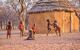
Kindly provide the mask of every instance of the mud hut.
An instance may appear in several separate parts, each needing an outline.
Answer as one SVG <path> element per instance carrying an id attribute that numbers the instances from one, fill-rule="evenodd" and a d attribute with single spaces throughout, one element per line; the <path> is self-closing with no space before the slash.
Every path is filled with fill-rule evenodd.
<path id="1" fill-rule="evenodd" d="M 71 4 L 66 0 L 38 0 L 40 1 L 36 2 L 36 4 L 32 7 L 30 11 L 28 11 L 29 17 L 29 24 L 34 24 L 35 22 L 37 29 L 38 27 L 38 33 L 47 33 L 47 24 L 46 20 L 49 19 L 52 24 L 54 20 L 57 20 L 57 22 L 60 28 L 61 28 L 61 32 L 64 33 L 75 32 L 79 32 L 79 20 L 78 15 L 77 17 L 73 8 L 73 6 L 71 6 Z M 54 30 L 54 29 L 51 25 L 51 31 L 53 34 Z"/>

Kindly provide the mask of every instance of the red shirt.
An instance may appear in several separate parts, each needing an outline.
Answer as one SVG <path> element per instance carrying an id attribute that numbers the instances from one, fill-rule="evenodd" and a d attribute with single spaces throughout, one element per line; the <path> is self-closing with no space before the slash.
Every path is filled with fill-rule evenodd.
<path id="1" fill-rule="evenodd" d="M 23 24 L 19 24 L 19 29 L 23 29 L 24 28 Z"/>

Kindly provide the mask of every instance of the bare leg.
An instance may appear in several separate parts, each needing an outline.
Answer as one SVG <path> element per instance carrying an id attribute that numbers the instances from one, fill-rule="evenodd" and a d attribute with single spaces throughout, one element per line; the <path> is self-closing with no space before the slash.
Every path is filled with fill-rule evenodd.
<path id="1" fill-rule="evenodd" d="M 55 30 L 56 36 L 57 34 L 57 30 Z"/>
<path id="2" fill-rule="evenodd" d="M 11 38 L 11 35 L 9 35 L 9 38 Z"/>
<path id="3" fill-rule="evenodd" d="M 9 38 L 11 38 L 11 30 L 9 33 Z"/>
<path id="4" fill-rule="evenodd" d="M 8 40 L 8 36 L 7 34 L 7 38 Z"/>
<path id="5" fill-rule="evenodd" d="M 23 33 L 21 28 L 20 31 L 20 37 L 22 37 L 22 33 Z"/>
<path id="6" fill-rule="evenodd" d="M 21 36 L 23 36 L 23 32 L 22 31 Z"/>
<path id="7" fill-rule="evenodd" d="M 24 32 L 22 29 L 22 37 L 24 33 Z"/>
<path id="8" fill-rule="evenodd" d="M 48 35 L 51 30 L 49 27 L 47 35 L 48 37 Z"/>
<path id="9" fill-rule="evenodd" d="M 59 36 L 61 36 L 60 29 L 57 31 L 59 32 Z"/>
<path id="10" fill-rule="evenodd" d="M 7 40 L 9 37 L 9 32 L 7 32 Z"/>
<path id="11" fill-rule="evenodd" d="M 55 32 L 57 36 L 58 35 L 57 32 L 57 28 L 55 28 Z"/>
<path id="12" fill-rule="evenodd" d="M 59 37 L 60 36 L 61 36 L 60 32 L 60 28 L 58 27 L 57 29 Z"/>
<path id="13" fill-rule="evenodd" d="M 33 35 L 33 39 L 35 39 L 35 33 L 34 31 L 32 37 Z"/>
<path id="14" fill-rule="evenodd" d="M 47 37 L 49 32 L 48 30 Z"/>
<path id="15" fill-rule="evenodd" d="M 21 29 L 20 31 L 20 35 L 22 38 L 23 35 L 23 31 Z"/>

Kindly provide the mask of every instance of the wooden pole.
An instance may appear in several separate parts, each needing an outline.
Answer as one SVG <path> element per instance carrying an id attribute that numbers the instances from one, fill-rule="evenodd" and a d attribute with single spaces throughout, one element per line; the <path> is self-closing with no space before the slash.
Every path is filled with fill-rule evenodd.
<path id="1" fill-rule="evenodd" d="M 80 17 L 79 19 L 79 33 L 80 31 Z"/>
<path id="2" fill-rule="evenodd" d="M 70 32 L 72 32 L 71 29 L 72 31 L 72 27 L 71 20 L 72 22 L 71 17 L 71 11 L 70 13 Z"/>

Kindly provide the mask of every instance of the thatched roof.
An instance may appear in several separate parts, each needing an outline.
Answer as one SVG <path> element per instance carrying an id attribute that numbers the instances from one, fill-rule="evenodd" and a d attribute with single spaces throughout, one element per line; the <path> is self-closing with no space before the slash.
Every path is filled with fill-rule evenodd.
<path id="1" fill-rule="evenodd" d="M 77 10 L 75 11 L 76 17 L 77 15 L 80 20 L 80 10 Z"/>
<path id="2" fill-rule="evenodd" d="M 30 11 L 27 12 L 31 13 L 40 12 L 52 11 L 56 10 L 57 11 L 65 10 L 63 11 L 73 11 L 73 9 L 69 2 L 66 0 L 41 0 L 37 2 L 36 3 L 33 7 L 32 7 Z"/>

